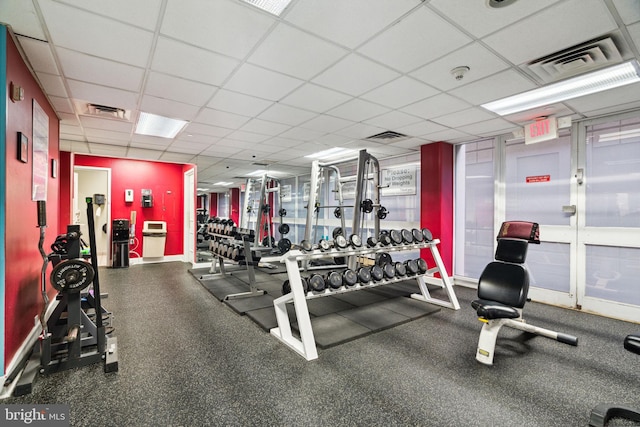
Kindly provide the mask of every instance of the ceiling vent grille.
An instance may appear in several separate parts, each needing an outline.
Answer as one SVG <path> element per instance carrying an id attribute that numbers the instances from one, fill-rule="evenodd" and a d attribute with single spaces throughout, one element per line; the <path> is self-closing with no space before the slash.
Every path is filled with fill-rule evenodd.
<path id="1" fill-rule="evenodd" d="M 623 57 L 614 38 L 610 36 L 596 39 L 581 44 L 532 61 L 525 65 L 525 68 L 544 83 L 549 83 L 564 79 L 596 69 L 617 64 L 623 61 Z"/>
<path id="2" fill-rule="evenodd" d="M 367 137 L 365 140 L 386 143 L 396 142 L 397 141 L 408 138 L 408 136 L 397 132 L 391 131 L 387 131 Z"/>
<path id="3" fill-rule="evenodd" d="M 74 100 L 74 102 L 77 112 L 81 115 L 101 118 L 127 121 L 131 121 L 131 111 L 120 108 L 100 104 L 90 103 L 80 100 Z"/>

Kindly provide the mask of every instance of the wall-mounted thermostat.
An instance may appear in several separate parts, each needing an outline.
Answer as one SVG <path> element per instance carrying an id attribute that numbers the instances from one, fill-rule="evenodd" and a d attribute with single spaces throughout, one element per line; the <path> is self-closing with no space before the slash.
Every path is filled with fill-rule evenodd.
<path id="1" fill-rule="evenodd" d="M 134 200 L 134 193 L 133 189 L 125 189 L 125 202 L 133 202 Z"/>

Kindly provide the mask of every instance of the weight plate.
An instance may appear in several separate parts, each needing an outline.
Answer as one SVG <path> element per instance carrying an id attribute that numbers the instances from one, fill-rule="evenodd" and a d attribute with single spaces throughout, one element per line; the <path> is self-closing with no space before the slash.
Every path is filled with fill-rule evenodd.
<path id="1" fill-rule="evenodd" d="M 270 236 L 265 236 L 262 241 L 262 245 L 265 247 L 273 247 L 275 244 L 275 240 L 274 238 Z"/>
<path id="2" fill-rule="evenodd" d="M 342 209 L 340 207 L 336 207 L 334 210 L 333 215 L 334 213 L 335 218 L 341 218 L 342 214 Z"/>
<path id="3" fill-rule="evenodd" d="M 282 208 L 280 208 L 279 211 L 279 216 L 283 217 L 287 215 L 287 213 L 286 209 Z"/>
<path id="4" fill-rule="evenodd" d="M 405 263 L 406 270 L 407 274 L 413 275 L 417 274 L 419 270 L 418 265 L 416 260 L 407 260 Z"/>
<path id="5" fill-rule="evenodd" d="M 318 292 L 323 291 L 325 288 L 325 283 L 324 279 L 321 275 L 317 274 L 315 274 L 310 277 L 308 281 L 309 289 L 313 291 Z"/>
<path id="6" fill-rule="evenodd" d="M 407 273 L 405 264 L 401 262 L 396 262 L 395 265 L 395 272 L 396 276 L 405 276 L 406 274 Z"/>
<path id="7" fill-rule="evenodd" d="M 362 201 L 360 206 L 362 211 L 365 213 L 369 213 L 373 211 L 374 204 L 372 200 L 370 199 L 366 199 Z"/>
<path id="8" fill-rule="evenodd" d="M 283 295 L 287 294 L 291 292 L 291 288 L 289 280 L 288 279 L 284 281 L 282 287 L 282 293 Z"/>
<path id="9" fill-rule="evenodd" d="M 326 279 L 326 286 L 327 286 L 333 289 L 339 289 L 342 285 L 342 278 L 341 274 L 335 271 L 331 271 L 328 275 Z"/>
<path id="10" fill-rule="evenodd" d="M 389 246 L 391 243 L 391 239 L 389 235 L 390 234 L 380 234 L 379 239 L 378 239 L 381 245 L 384 246 Z"/>
<path id="11" fill-rule="evenodd" d="M 431 231 L 427 228 L 422 228 L 422 231 L 421 229 L 424 239 L 424 241 L 429 242 L 430 242 L 434 239 L 433 238 Z"/>
<path id="12" fill-rule="evenodd" d="M 331 247 L 329 242 L 327 240 L 321 239 L 319 242 L 319 246 L 322 251 L 326 251 L 330 250 Z"/>
<path id="13" fill-rule="evenodd" d="M 389 212 L 385 207 L 382 206 L 378 209 L 377 214 L 377 215 L 380 220 L 384 220 L 387 216 Z"/>
<path id="14" fill-rule="evenodd" d="M 290 229 L 289 225 L 287 224 L 280 224 L 278 228 L 278 232 L 279 230 L 280 234 L 285 235 L 289 233 Z"/>
<path id="15" fill-rule="evenodd" d="M 398 245 L 402 243 L 403 239 L 402 240 L 402 235 L 400 231 L 395 229 L 390 231 L 389 235 L 391 239 L 391 241 L 394 245 Z"/>
<path id="16" fill-rule="evenodd" d="M 300 244 L 303 251 L 305 252 L 309 252 L 313 250 L 312 244 L 310 241 L 306 240 L 302 240 L 301 244 Z"/>
<path id="17" fill-rule="evenodd" d="M 411 231 L 413 238 L 413 240 L 417 243 L 419 243 L 423 241 L 424 239 L 424 237 L 421 231 L 421 230 L 415 228 L 411 230 Z"/>
<path id="18" fill-rule="evenodd" d="M 308 278 L 304 277 L 302 277 L 301 280 L 303 286 L 303 290 L 306 296 L 307 292 L 308 294 L 309 288 Z"/>
<path id="19" fill-rule="evenodd" d="M 371 236 L 367 238 L 367 247 L 372 248 L 376 247 L 378 244 L 378 239 L 372 236 Z"/>
<path id="20" fill-rule="evenodd" d="M 355 234 L 352 234 L 349 240 L 352 247 L 357 248 L 361 247 L 362 245 L 362 240 L 359 235 Z"/>
<path id="21" fill-rule="evenodd" d="M 378 281 L 382 280 L 384 273 L 382 267 L 378 265 L 373 265 L 370 269 L 371 276 L 373 280 Z"/>
<path id="22" fill-rule="evenodd" d="M 375 264 L 380 266 L 384 266 L 384 264 L 391 263 L 392 263 L 392 259 L 390 254 L 385 252 L 380 252 L 375 255 Z"/>
<path id="23" fill-rule="evenodd" d="M 408 244 L 413 243 L 414 239 L 413 240 L 413 235 L 411 231 L 407 229 L 402 229 L 401 232 L 401 234 L 403 242 Z"/>
<path id="24" fill-rule="evenodd" d="M 332 236 L 334 240 L 338 235 L 343 235 L 343 231 L 341 227 L 336 227 L 332 232 Z"/>
<path id="25" fill-rule="evenodd" d="M 363 267 L 359 268 L 357 273 L 358 279 L 358 281 L 365 284 L 370 282 L 372 278 L 371 269 L 368 267 Z"/>
<path id="26" fill-rule="evenodd" d="M 287 238 L 282 238 L 278 243 L 278 248 L 281 253 L 285 253 L 289 251 L 290 250 L 292 245 L 290 240 Z"/>
<path id="27" fill-rule="evenodd" d="M 422 274 L 423 274 L 428 270 L 428 266 L 426 261 L 424 259 L 420 258 L 419 257 L 416 261 L 418 268 L 419 272 Z"/>
<path id="28" fill-rule="evenodd" d="M 347 239 L 342 235 L 339 235 L 334 238 L 335 245 L 340 249 L 345 249 L 348 245 Z"/>
<path id="29" fill-rule="evenodd" d="M 81 259 L 72 259 L 57 264 L 53 269 L 50 275 L 50 280 L 54 288 L 61 292 L 78 292 L 89 286 L 92 282 L 95 276 L 95 272 L 91 264 Z"/>
<path id="30" fill-rule="evenodd" d="M 236 247 L 232 250 L 231 257 L 234 261 L 238 261 L 239 260 L 240 250 L 238 247 Z"/>
<path id="31" fill-rule="evenodd" d="M 358 281 L 358 274 L 354 271 L 350 269 L 348 269 L 343 272 L 342 276 L 343 284 L 347 286 L 351 286 L 355 285 Z"/>
<path id="32" fill-rule="evenodd" d="M 390 279 L 394 277 L 396 272 L 395 266 L 391 263 L 386 263 L 388 264 L 384 264 L 383 269 L 384 277 Z"/>
<path id="33" fill-rule="evenodd" d="M 346 257 L 335 257 L 333 258 L 334 264 L 335 264 L 339 266 L 345 266 L 346 262 Z"/>

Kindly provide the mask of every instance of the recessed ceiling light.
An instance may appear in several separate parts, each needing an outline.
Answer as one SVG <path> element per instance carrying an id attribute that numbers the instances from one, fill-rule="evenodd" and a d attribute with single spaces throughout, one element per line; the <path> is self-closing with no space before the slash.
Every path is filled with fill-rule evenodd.
<path id="1" fill-rule="evenodd" d="M 310 158 L 320 160 L 327 160 L 343 156 L 349 155 L 355 152 L 355 150 L 338 147 L 333 148 L 314 153 L 313 154 L 304 156 L 306 158 Z"/>
<path id="2" fill-rule="evenodd" d="M 144 135 L 155 136 L 166 138 L 174 138 L 184 127 L 189 121 L 169 118 L 145 112 L 141 112 L 135 129 L 135 133 Z"/>
<path id="3" fill-rule="evenodd" d="M 523 93 L 484 104 L 482 107 L 503 116 L 564 101 L 633 83 L 640 82 L 640 65 L 636 59 L 618 65 L 602 69 L 565 80 Z"/>
<path id="4" fill-rule="evenodd" d="M 280 16 L 284 9 L 287 7 L 291 0 L 242 0 L 253 6 L 257 7 L 270 13 L 277 16 Z"/>
<path id="5" fill-rule="evenodd" d="M 233 184 L 233 182 L 221 182 L 223 181 L 212 184 L 215 186 L 229 186 Z"/>

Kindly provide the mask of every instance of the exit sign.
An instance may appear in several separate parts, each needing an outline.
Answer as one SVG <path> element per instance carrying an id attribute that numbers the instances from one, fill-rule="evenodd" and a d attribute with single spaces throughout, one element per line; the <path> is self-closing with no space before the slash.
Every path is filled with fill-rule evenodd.
<path id="1" fill-rule="evenodd" d="M 524 132 L 525 136 L 525 144 L 531 144 L 558 138 L 558 132 L 557 121 L 555 117 L 551 118 L 547 118 L 542 120 L 538 120 L 525 126 Z"/>

